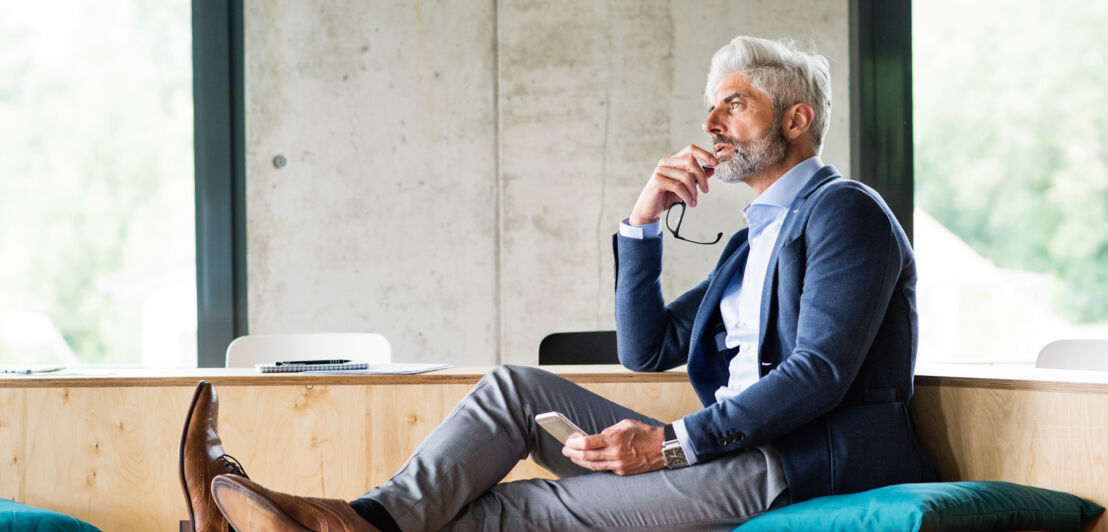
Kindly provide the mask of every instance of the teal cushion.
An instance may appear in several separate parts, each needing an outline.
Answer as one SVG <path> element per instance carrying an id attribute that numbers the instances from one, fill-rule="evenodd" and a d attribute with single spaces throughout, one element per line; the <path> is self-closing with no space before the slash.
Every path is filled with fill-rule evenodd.
<path id="1" fill-rule="evenodd" d="M 962 531 L 1023 530 L 1080 531 L 1105 509 L 1099 506 L 1067 493 L 1003 482 L 976 482 L 968 482 L 904 484 L 888 486 L 859 493 L 821 497 L 801 502 L 762 514 L 737 528 L 736 532 L 821 530 L 826 531 Z"/>
<path id="2" fill-rule="evenodd" d="M 78 519 L 59 513 L 29 506 L 6 499 L 0 499 L 0 532 L 100 532 L 97 528 Z"/>

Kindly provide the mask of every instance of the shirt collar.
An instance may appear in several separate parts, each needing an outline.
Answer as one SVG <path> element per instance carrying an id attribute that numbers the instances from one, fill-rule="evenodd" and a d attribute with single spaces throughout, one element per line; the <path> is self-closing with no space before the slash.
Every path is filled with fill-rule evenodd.
<path id="1" fill-rule="evenodd" d="M 807 182 L 823 165 L 818 156 L 813 156 L 797 164 L 775 181 L 760 195 L 750 205 L 768 205 L 778 207 L 786 210 Z"/>

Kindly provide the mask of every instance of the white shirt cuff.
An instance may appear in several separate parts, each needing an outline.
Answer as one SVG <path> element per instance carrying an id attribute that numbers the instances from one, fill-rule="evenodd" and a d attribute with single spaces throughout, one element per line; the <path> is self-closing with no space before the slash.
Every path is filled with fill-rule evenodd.
<path id="1" fill-rule="evenodd" d="M 687 462 L 692 465 L 698 462 L 696 454 L 684 424 L 683 419 L 676 419 L 672 424 L 674 431 L 681 446 L 685 454 Z"/>
<path id="2" fill-rule="evenodd" d="M 620 222 L 619 234 L 624 237 L 637 239 L 656 238 L 661 237 L 661 227 L 660 220 L 654 222 L 639 226 L 629 224 L 629 219 L 625 219 Z"/>

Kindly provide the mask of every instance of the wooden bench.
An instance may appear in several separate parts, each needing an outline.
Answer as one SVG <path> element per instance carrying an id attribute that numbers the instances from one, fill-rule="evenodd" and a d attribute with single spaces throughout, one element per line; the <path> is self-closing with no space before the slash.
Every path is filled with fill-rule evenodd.
<path id="1" fill-rule="evenodd" d="M 1068 492 L 1108 508 L 1108 372 L 965 366 L 924 366 L 917 369 L 915 396 L 911 405 L 915 423 L 925 449 L 936 460 L 942 480 L 1000 480 Z M 1090 530 L 1108 532 L 1108 519 L 1102 515 Z"/>
<path id="2" fill-rule="evenodd" d="M 420 376 L 343 376 L 259 375 L 249 369 L 127 371 L 85 376 L 13 377 L 0 379 L 0 496 L 77 517 L 105 530 L 172 530 L 187 516 L 176 469 L 181 425 L 195 384 L 201 377 L 215 383 L 220 399 L 220 431 L 227 451 L 240 460 L 252 477 L 273 488 L 305 495 L 353 499 L 388 478 L 488 368 L 453 368 Z M 1108 377 L 1100 381 L 1070 372 L 1038 370 L 1032 378 L 1019 375 L 985 378 L 963 375 L 944 377 L 921 369 L 913 409 L 925 447 L 936 458 L 945 480 L 1003 480 L 1067 491 L 1108 506 Z M 564 366 L 551 368 L 594 391 L 660 419 L 674 419 L 700 407 L 683 371 L 654 374 L 632 373 L 615 366 Z M 527 461 L 515 469 L 508 479 L 550 475 Z M 1108 532 L 1104 518 L 1094 530 Z"/>

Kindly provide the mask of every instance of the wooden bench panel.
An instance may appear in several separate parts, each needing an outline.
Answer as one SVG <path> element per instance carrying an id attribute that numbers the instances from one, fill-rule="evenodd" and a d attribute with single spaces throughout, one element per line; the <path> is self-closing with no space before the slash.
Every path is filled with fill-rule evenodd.
<path id="1" fill-rule="evenodd" d="M 20 380 L 14 387 L 0 389 L 0 452 L 5 462 L 0 480 L 0 496 L 71 515 L 108 531 L 172 530 L 187 516 L 176 464 L 180 433 L 195 381 L 173 377 L 167 386 L 153 386 L 159 379 L 137 381 L 114 378 L 109 382 L 55 380 L 36 387 Z M 455 370 L 439 377 L 335 379 L 298 378 L 280 377 L 282 384 L 271 385 L 269 379 L 208 376 L 216 385 L 220 401 L 220 433 L 228 452 L 240 460 L 251 476 L 271 488 L 304 495 L 352 499 L 388 479 L 479 378 L 484 369 L 463 372 Z M 673 419 L 695 410 L 699 404 L 683 373 L 652 375 L 640 380 L 628 372 L 614 371 L 608 376 L 594 370 L 574 376 L 572 366 L 561 370 L 593 391 L 661 419 Z M 551 475 L 533 463 L 524 462 L 508 476 L 508 480 Z"/>
<path id="2" fill-rule="evenodd" d="M 936 460 L 942 480 L 1001 480 L 1071 493 L 1108 507 L 1108 390 L 1099 394 L 1094 390 L 1066 391 L 1075 387 L 1062 383 L 1047 388 L 1038 383 L 1024 387 L 1011 381 L 997 382 L 984 379 L 974 382 L 952 382 L 917 385 L 912 407 L 915 423 L 925 450 Z M 1098 532 L 1108 532 L 1108 520 L 1102 517 L 1092 529 Z"/>
<path id="3" fill-rule="evenodd" d="M 216 384 L 221 404 L 220 431 L 229 452 L 241 460 L 251 476 L 274 488 L 305 495 L 353 498 L 388 478 L 484 372 L 484 368 L 458 368 L 438 374 L 422 376 L 350 377 L 260 376 L 233 370 L 196 370 L 173 376 L 116 375 L 104 378 L 0 379 L 0 496 L 79 517 L 105 530 L 171 530 L 186 515 L 176 464 L 181 426 L 196 381 L 203 376 Z M 1005 480 L 1073 493 L 1108 506 L 1108 382 L 1048 382 L 1033 380 L 923 376 L 917 378 L 917 393 L 911 407 L 925 448 L 935 457 L 944 480 Z M 561 368 L 555 370 L 596 392 L 659 419 L 671 420 L 699 408 L 699 402 L 683 373 L 635 374 L 613 368 Z M 526 461 L 510 473 L 508 480 L 550 475 Z M 1101 518 L 1094 530 L 1108 532 L 1108 520 Z"/>

